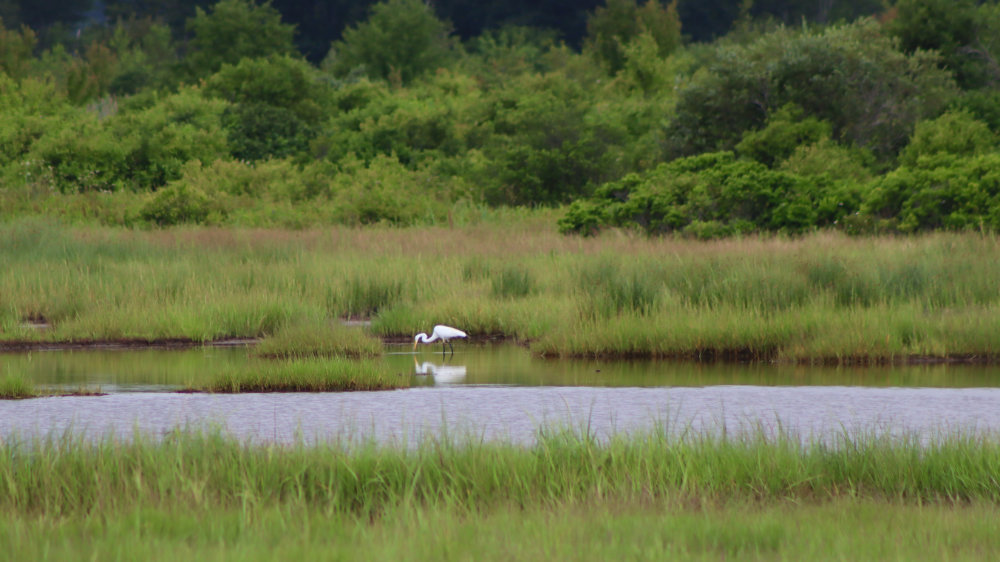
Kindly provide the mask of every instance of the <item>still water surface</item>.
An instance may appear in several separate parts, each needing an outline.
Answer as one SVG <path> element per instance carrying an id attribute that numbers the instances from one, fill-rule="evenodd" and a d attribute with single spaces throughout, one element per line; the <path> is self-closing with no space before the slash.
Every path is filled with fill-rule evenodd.
<path id="1" fill-rule="evenodd" d="M 401 376 L 413 377 L 414 389 L 382 392 L 223 395 L 172 393 L 227 364 L 248 362 L 245 348 L 210 348 L 176 351 L 62 351 L 0 355 L 0 372 L 24 372 L 39 386 L 60 389 L 100 387 L 107 397 L 64 397 L 0 402 L 0 437 L 75 432 L 96 436 L 110 433 L 127 436 L 136 430 L 156 435 L 178 428 L 217 427 L 242 438 L 265 441 L 360 439 L 411 443 L 447 432 L 453 435 L 530 443 L 541 426 L 584 429 L 602 437 L 660 427 L 672 431 L 777 431 L 779 427 L 806 437 L 828 437 L 846 432 L 907 433 L 929 436 L 955 431 L 1000 431 L 1000 369 L 991 366 L 935 365 L 882 368 L 842 368 L 777 365 L 701 364 L 658 361 L 606 362 L 539 359 L 516 345 L 462 346 L 452 357 L 430 352 L 411 354 L 408 346 L 391 349 L 386 358 Z"/>

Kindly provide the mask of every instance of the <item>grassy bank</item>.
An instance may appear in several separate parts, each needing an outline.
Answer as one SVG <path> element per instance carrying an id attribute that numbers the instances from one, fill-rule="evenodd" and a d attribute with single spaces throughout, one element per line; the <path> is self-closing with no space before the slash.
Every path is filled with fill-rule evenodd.
<path id="1" fill-rule="evenodd" d="M 370 335 L 405 338 L 441 322 L 459 327 L 475 338 L 500 335 L 530 342 L 532 350 L 545 356 L 739 358 L 797 361 L 878 362 L 931 358 L 994 360 L 1000 358 L 1000 249 L 997 237 L 977 234 L 938 234 L 906 238 L 850 238 L 834 233 L 814 234 L 801 239 L 751 238 L 706 242 L 638 237 L 610 231 L 597 238 L 565 237 L 555 233 L 548 214 L 519 213 L 460 228 L 279 230 L 187 228 L 147 231 L 62 226 L 29 221 L 0 225 L 0 345 L 23 342 L 153 341 L 172 339 L 198 342 L 229 338 L 271 338 L 263 354 L 286 357 L 335 353 L 369 357 L 375 349 L 369 339 L 325 331 L 342 319 L 371 319 Z"/>
<path id="2" fill-rule="evenodd" d="M 640 435 L 599 443 L 571 431 L 546 435 L 532 448 L 451 438 L 425 442 L 409 449 L 363 445 L 349 449 L 333 444 L 314 447 L 249 445 L 215 434 L 174 433 L 157 442 L 138 436 L 130 440 L 87 443 L 68 437 L 25 443 L 0 443 L 0 542 L 19 559 L 59 559 L 61 555 L 163 559 L 186 555 L 203 559 L 267 559 L 275 554 L 374 559 L 503 559 L 545 556 L 561 560 L 681 555 L 696 559 L 853 559 L 916 558 L 981 559 L 1000 550 L 994 522 L 1000 511 L 1000 445 L 994 437 L 948 437 L 926 446 L 915 441 L 857 437 L 836 447 L 805 444 L 795 438 L 674 438 L 661 434 Z"/>
<path id="3" fill-rule="evenodd" d="M 383 390 L 410 387 L 411 377 L 390 371 L 386 365 L 376 360 L 357 360 L 336 357 L 324 358 L 296 359 L 285 361 L 257 361 L 245 366 L 228 367 L 213 375 L 207 383 L 188 385 L 188 390 L 221 393 L 274 392 L 326 392 Z"/>

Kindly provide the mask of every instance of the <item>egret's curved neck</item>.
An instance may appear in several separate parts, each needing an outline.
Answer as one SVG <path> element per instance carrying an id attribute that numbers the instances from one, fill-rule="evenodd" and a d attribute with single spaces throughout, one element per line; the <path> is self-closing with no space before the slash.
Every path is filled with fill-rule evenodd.
<path id="1" fill-rule="evenodd" d="M 436 334 L 433 334 L 429 339 L 425 333 L 420 333 L 415 337 L 415 341 L 423 343 L 430 343 L 435 341 L 440 337 Z"/>

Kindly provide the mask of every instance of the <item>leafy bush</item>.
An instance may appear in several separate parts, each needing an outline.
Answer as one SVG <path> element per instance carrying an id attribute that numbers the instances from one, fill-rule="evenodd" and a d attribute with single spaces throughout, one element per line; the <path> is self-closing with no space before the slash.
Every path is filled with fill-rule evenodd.
<path id="1" fill-rule="evenodd" d="M 531 76 L 512 82 L 491 96 L 488 118 L 493 124 L 493 135 L 484 142 L 483 152 L 488 160 L 483 190 L 484 199 L 490 204 L 537 204 L 550 205 L 570 201 L 589 192 L 593 186 L 620 175 L 627 133 L 622 124 L 598 118 L 601 108 L 593 107 L 593 100 L 581 84 L 562 74 L 554 74 L 545 77 Z"/>
<path id="2" fill-rule="evenodd" d="M 935 229 L 961 230 L 986 228 L 992 230 L 1000 230 L 1000 153 L 993 153 L 962 158 L 947 154 L 940 154 L 932 158 L 922 158 L 917 167 L 903 166 L 874 181 L 861 206 L 861 214 L 875 221 L 872 227 L 877 230 L 907 232 Z"/>
<path id="3" fill-rule="evenodd" d="M 997 138 L 985 123 L 975 119 L 970 113 L 962 111 L 950 111 L 935 119 L 918 123 L 910 143 L 900 155 L 900 162 L 907 166 L 916 166 L 921 159 L 941 154 L 949 154 L 959 156 L 970 156 L 984 153 L 996 148 Z"/>
<path id="4" fill-rule="evenodd" d="M 266 58 L 244 59 L 234 66 L 226 64 L 206 81 L 205 91 L 207 95 L 219 97 L 233 104 L 227 109 L 222 118 L 228 137 L 232 154 L 235 158 L 255 160 L 271 157 L 283 157 L 305 153 L 311 140 L 317 132 L 316 122 L 326 113 L 332 99 L 330 87 L 321 81 L 318 73 L 305 62 L 286 56 L 273 56 Z"/>
<path id="5" fill-rule="evenodd" d="M 149 200 L 142 208 L 140 212 L 140 219 L 161 226 L 166 226 L 187 223 L 201 224 L 206 222 L 213 213 L 219 212 L 219 208 L 214 204 L 210 197 L 200 190 L 180 181 L 152 194 Z"/>
<path id="6" fill-rule="evenodd" d="M 744 132 L 742 140 L 735 147 L 737 154 L 751 158 L 770 167 L 790 157 L 798 147 L 817 142 L 831 136 L 831 125 L 814 117 L 804 117 L 802 109 L 794 105 L 788 105 L 777 110 L 769 116 L 766 126 L 760 130 L 752 130 Z"/>
<path id="7" fill-rule="evenodd" d="M 695 238 L 713 238 L 739 233 L 774 230 L 793 233 L 812 228 L 817 220 L 814 197 L 808 183 L 798 176 L 778 170 L 772 170 L 758 162 L 738 159 L 730 152 L 719 152 L 681 159 L 658 167 L 645 174 L 629 174 L 619 181 L 607 183 L 598 189 L 592 202 L 572 204 L 560 224 L 562 232 L 592 232 L 602 220 L 611 225 L 637 227 L 649 233 L 681 232 Z"/>
<path id="8" fill-rule="evenodd" d="M 349 224 L 370 224 L 382 222 L 397 225 L 409 225 L 421 222 L 433 222 L 444 217 L 446 210 L 443 204 L 449 200 L 450 194 L 446 183 L 429 172 L 421 170 L 413 171 L 407 169 L 394 157 L 378 156 L 367 165 L 356 159 L 345 161 L 341 170 L 330 183 L 331 197 L 336 208 L 338 222 Z"/>

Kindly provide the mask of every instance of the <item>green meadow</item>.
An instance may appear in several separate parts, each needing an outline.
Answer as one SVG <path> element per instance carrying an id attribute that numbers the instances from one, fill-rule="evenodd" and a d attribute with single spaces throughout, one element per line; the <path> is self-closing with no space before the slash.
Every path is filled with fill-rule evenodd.
<path id="1" fill-rule="evenodd" d="M 260 356 L 285 359 L 310 356 L 373 357 L 380 353 L 380 340 L 406 340 L 438 323 L 460 327 L 474 340 L 501 336 L 527 344 L 532 352 L 549 357 L 655 357 L 849 363 L 899 362 L 930 359 L 995 361 L 1000 345 L 1000 246 L 995 235 L 975 233 L 938 233 L 906 237 L 850 237 L 830 231 L 798 237 L 754 236 L 713 241 L 647 237 L 617 230 L 586 238 L 561 236 L 551 224 L 554 211 L 498 210 L 451 227 L 365 228 L 335 227 L 302 231 L 195 227 L 151 231 L 92 226 L 66 226 L 44 220 L 20 220 L 0 226 L 0 346 L 15 350 L 47 343 L 197 343 L 236 338 L 258 338 Z M 364 327 L 343 327 L 345 320 L 363 321 Z"/>

